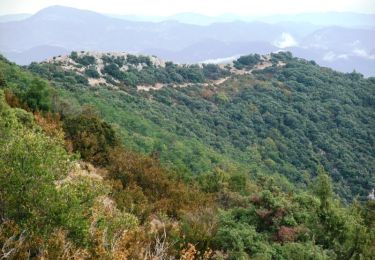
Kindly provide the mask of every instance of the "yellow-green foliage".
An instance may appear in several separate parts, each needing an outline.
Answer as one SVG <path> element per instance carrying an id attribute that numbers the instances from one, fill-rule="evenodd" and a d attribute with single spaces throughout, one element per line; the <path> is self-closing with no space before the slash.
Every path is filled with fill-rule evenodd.
<path id="1" fill-rule="evenodd" d="M 73 241 L 77 245 L 88 245 L 94 238 L 94 233 L 89 229 L 101 229 L 106 231 L 108 239 L 112 239 L 116 234 L 137 226 L 138 220 L 131 214 L 119 211 L 113 202 L 111 213 L 100 208 L 98 203 L 107 197 L 110 192 L 110 187 L 100 178 L 88 175 L 70 175 L 74 161 L 74 157 L 68 154 L 64 148 L 64 140 L 46 135 L 35 123 L 32 115 L 23 110 L 11 108 L 5 103 L 3 91 L 0 91 L 0 207 L 1 229 L 0 245 L 6 245 L 18 237 L 23 239 L 18 244 L 12 245 L 8 252 L 10 257 L 19 257 L 22 250 L 30 250 L 37 254 L 41 254 L 41 250 L 43 243 L 48 248 L 48 240 L 52 232 L 63 232 L 67 245 L 69 240 Z M 8 229 L 10 225 L 11 221 L 15 225 L 15 229 Z M 31 243 L 34 239 L 35 244 Z"/>

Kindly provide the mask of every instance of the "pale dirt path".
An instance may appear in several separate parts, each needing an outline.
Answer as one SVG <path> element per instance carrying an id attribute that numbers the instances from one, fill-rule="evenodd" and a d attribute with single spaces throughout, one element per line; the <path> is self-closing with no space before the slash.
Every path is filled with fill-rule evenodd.
<path id="1" fill-rule="evenodd" d="M 154 85 L 138 85 L 137 87 L 137 91 L 142 91 L 159 90 L 164 87 L 169 85 L 171 84 L 167 84 L 157 83 Z M 222 84 L 223 83 L 231 77 L 230 76 L 216 80 L 211 81 L 207 83 L 198 83 L 195 85 L 207 86 L 211 84 L 218 85 Z M 185 83 L 183 84 L 175 84 L 171 86 L 174 88 L 182 88 L 195 84 L 193 83 Z"/>

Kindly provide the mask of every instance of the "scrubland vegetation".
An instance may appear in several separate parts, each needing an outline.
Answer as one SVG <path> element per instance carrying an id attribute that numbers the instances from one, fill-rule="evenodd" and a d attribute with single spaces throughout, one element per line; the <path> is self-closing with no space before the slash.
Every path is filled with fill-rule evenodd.
<path id="1" fill-rule="evenodd" d="M 23 69 L 1 58 L 0 67 L 0 257 L 12 259 L 307 259 L 372 259 L 375 254 L 375 201 L 365 197 L 374 185 L 375 80 L 356 73 L 342 74 L 293 57 L 288 53 L 273 54 L 271 58 L 273 66 L 244 75 L 233 75 L 222 84 L 193 85 L 230 75 L 230 71 L 211 65 L 182 67 L 171 64 L 162 69 L 137 70 L 135 78 L 115 68 L 116 61 L 109 61 L 104 68 L 107 74 L 123 83 L 125 87 L 118 89 L 87 85 L 88 78 L 97 77 L 93 59 L 73 55 L 73 60 L 87 67 L 84 74 L 64 71 L 58 64 L 41 63 Z M 166 87 L 156 91 L 135 91 L 134 86 L 147 81 L 141 75 L 155 76 L 150 82 L 170 82 L 170 78 L 159 77 L 159 72 L 192 84 L 185 88 Z M 253 55 L 237 60 L 233 66 L 253 66 Z M 147 57 L 129 56 L 132 62 L 148 63 Z M 276 66 L 280 60 L 287 65 L 281 67 Z"/>

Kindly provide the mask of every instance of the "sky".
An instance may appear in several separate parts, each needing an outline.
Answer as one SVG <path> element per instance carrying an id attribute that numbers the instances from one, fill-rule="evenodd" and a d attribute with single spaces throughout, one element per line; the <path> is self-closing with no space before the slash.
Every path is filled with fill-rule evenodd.
<path id="1" fill-rule="evenodd" d="M 166 16 L 179 13 L 190 12 L 213 16 L 229 13 L 240 15 L 262 15 L 313 12 L 322 12 L 333 11 L 344 12 L 375 13 L 375 0 L 0 0 L 0 15 L 20 13 L 34 13 L 43 8 L 54 5 L 61 5 L 90 10 L 103 13 L 118 14 L 130 14 L 160 16 Z"/>

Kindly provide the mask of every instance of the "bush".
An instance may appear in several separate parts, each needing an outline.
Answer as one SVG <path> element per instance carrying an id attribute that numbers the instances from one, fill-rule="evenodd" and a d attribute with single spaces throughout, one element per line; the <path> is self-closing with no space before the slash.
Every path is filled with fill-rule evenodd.
<path id="1" fill-rule="evenodd" d="M 91 66 L 85 70 L 85 75 L 91 78 L 99 78 L 100 76 L 100 75 L 96 69 L 96 68 Z"/>
<path id="2" fill-rule="evenodd" d="M 76 53 L 78 52 L 72 52 L 70 56 L 71 59 L 80 64 L 84 66 L 93 65 L 97 62 L 96 61 L 95 57 L 88 55 L 82 55 L 80 56 Z"/>
<path id="3" fill-rule="evenodd" d="M 65 118 L 63 127 L 66 134 L 66 138 L 72 142 L 74 151 L 79 151 L 83 159 L 87 160 L 95 164 L 100 165 L 105 164 L 108 159 L 108 153 L 110 149 L 115 147 L 119 142 L 112 127 L 107 123 L 98 118 L 96 115 L 85 110 L 81 115 Z"/>
<path id="4" fill-rule="evenodd" d="M 44 111 L 48 111 L 51 109 L 50 92 L 49 88 L 46 82 L 39 79 L 33 79 L 28 89 L 22 97 L 21 99 L 23 103 L 24 103 L 33 111 L 41 110 Z"/>
<path id="5" fill-rule="evenodd" d="M 258 64 L 259 63 L 261 59 L 259 54 L 249 54 L 251 55 L 242 56 L 235 61 L 234 62 L 234 66 L 238 69 L 244 69 L 242 68 L 252 69 L 254 65 Z"/>
<path id="6" fill-rule="evenodd" d="M 0 124 L 0 206 L 0 215 L 1 219 L 11 219 L 22 225 L 27 225 L 35 232 L 40 234 L 48 230 L 51 230 L 53 226 L 58 224 L 59 220 L 57 215 L 59 211 L 59 198 L 55 188 L 55 181 L 59 180 L 65 177 L 70 167 L 70 161 L 71 157 L 67 154 L 62 145 L 62 140 L 48 137 L 39 131 L 34 131 L 35 125 L 27 128 L 23 127 L 23 122 L 17 119 L 19 113 L 9 109 L 6 105 L 0 105 L 0 121 L 7 124 Z"/>
<path id="7" fill-rule="evenodd" d="M 228 70 L 221 69 L 218 65 L 212 64 L 204 64 L 202 69 L 205 78 L 211 80 L 216 80 L 223 77 L 229 76 L 229 74 L 230 74 Z"/>

